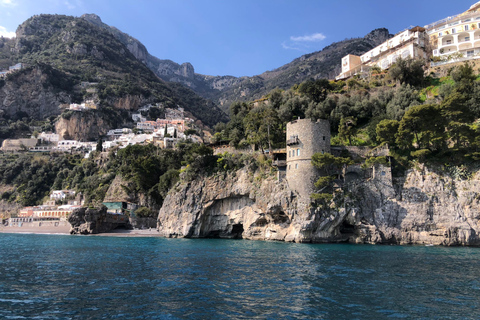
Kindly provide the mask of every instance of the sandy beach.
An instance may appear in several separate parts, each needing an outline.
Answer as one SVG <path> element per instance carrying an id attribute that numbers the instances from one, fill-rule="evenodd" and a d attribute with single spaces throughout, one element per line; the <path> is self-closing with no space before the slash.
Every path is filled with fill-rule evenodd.
<path id="1" fill-rule="evenodd" d="M 56 227 L 52 226 L 30 227 L 24 226 L 20 227 L 16 227 L 0 226 L 0 233 L 32 234 L 49 234 L 70 235 L 70 226 L 58 226 Z M 156 229 L 147 229 L 141 230 L 137 229 L 133 230 L 118 229 L 112 231 L 108 233 L 95 234 L 90 236 L 105 236 L 128 237 L 160 237 Z"/>

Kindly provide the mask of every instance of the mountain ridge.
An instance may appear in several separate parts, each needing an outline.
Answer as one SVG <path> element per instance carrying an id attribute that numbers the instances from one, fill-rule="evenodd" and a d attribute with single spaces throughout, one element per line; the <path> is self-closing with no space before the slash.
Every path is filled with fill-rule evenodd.
<path id="1" fill-rule="evenodd" d="M 88 22 L 84 19 L 63 15 L 37 15 L 28 19 L 17 28 L 14 44 L 2 40 L 2 44 L 11 46 L 11 54 L 7 55 L 5 50 L 0 51 L 0 59 L 4 63 L 21 62 L 34 68 L 41 65 L 47 66 L 62 77 L 63 81 L 58 83 L 52 82 L 45 76 L 41 77 L 41 82 L 34 85 L 46 88 L 61 99 L 51 99 L 39 103 L 36 110 L 44 110 L 47 105 L 49 112 L 43 115 L 28 111 L 30 95 L 34 88 L 27 85 L 12 85 L 20 78 L 12 75 L 7 75 L 0 88 L 0 108 L 9 119 L 22 118 L 12 112 L 17 109 L 34 118 L 41 118 L 61 114 L 59 103 L 66 104 L 92 98 L 98 100 L 100 107 L 109 109 L 128 122 L 125 110 L 135 111 L 142 104 L 161 102 L 167 107 L 182 107 L 209 126 L 227 119 L 226 115 L 211 102 L 199 96 L 187 88 L 178 88 L 177 84 L 168 83 L 156 76 L 143 62 L 138 60 L 130 51 L 140 44 L 134 41 L 128 49 L 118 38 L 97 25 Z M 79 87 L 82 82 L 95 84 L 94 94 Z M 117 100 L 130 95 L 132 103 L 119 108 Z M 18 97 L 15 99 L 4 99 L 7 97 Z M 37 69 L 41 73 L 45 68 Z"/>
<path id="2" fill-rule="evenodd" d="M 341 58 L 348 54 L 360 55 L 372 49 L 393 36 L 386 28 L 379 28 L 372 31 L 362 38 L 352 38 L 330 44 L 321 50 L 304 55 L 295 59 L 291 62 L 272 70 L 263 72 L 262 74 L 249 77 L 219 76 L 206 75 L 195 73 L 194 66 L 188 62 L 179 64 L 171 60 L 160 59 L 150 54 L 147 49 L 140 41 L 116 28 L 103 23 L 100 17 L 94 14 L 83 14 L 81 18 L 107 29 L 126 45 L 132 53 L 160 78 L 169 82 L 178 82 L 190 88 L 203 97 L 211 100 L 218 104 L 224 111 L 228 111 L 229 103 L 238 100 L 246 101 L 259 98 L 275 88 L 287 89 L 296 84 L 311 78 L 317 79 L 322 78 L 333 78 L 340 73 Z"/>

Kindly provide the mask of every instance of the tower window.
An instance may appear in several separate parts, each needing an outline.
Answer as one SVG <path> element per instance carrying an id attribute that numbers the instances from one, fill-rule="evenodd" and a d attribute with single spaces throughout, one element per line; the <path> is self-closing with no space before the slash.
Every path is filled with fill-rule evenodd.
<path id="1" fill-rule="evenodd" d="M 298 164 L 295 164 L 295 169 L 298 169 Z"/>
<path id="2" fill-rule="evenodd" d="M 326 137 L 324 135 L 323 138 L 324 142 L 326 139 Z"/>
<path id="3" fill-rule="evenodd" d="M 300 149 L 297 149 L 297 156 L 300 156 Z"/>
<path id="4" fill-rule="evenodd" d="M 325 153 L 323 148 L 321 152 L 323 155 Z"/>

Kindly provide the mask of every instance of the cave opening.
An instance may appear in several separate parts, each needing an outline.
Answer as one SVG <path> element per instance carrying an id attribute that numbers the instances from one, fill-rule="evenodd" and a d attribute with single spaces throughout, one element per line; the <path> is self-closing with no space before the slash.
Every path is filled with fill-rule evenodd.
<path id="1" fill-rule="evenodd" d="M 232 226 L 232 230 L 231 232 L 234 237 L 234 238 L 241 239 L 244 231 L 243 224 L 235 224 Z"/>
<path id="2" fill-rule="evenodd" d="M 355 226 L 349 223 L 348 221 L 344 220 L 341 225 L 340 228 L 340 233 L 343 234 L 354 234 L 355 230 Z"/>

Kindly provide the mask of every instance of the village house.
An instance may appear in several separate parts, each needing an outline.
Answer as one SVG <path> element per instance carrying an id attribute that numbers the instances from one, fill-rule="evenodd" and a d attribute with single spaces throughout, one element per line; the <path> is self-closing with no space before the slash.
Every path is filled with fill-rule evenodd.
<path id="1" fill-rule="evenodd" d="M 50 195 L 50 199 L 55 200 L 64 200 L 68 197 L 74 197 L 76 192 L 73 190 L 53 190 Z"/>
<path id="2" fill-rule="evenodd" d="M 50 132 L 47 133 L 43 132 L 39 134 L 37 138 L 43 143 L 46 142 L 57 143 L 59 140 L 59 134 L 58 134 Z M 33 136 L 32 137 L 33 139 Z"/>

